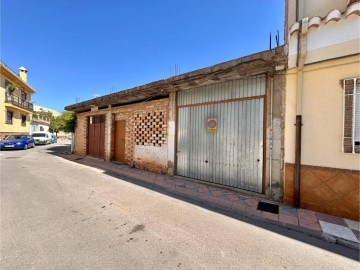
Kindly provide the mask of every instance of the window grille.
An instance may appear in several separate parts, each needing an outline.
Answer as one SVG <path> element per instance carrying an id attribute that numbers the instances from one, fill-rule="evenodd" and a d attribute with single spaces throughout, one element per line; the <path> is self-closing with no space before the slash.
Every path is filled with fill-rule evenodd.
<path id="1" fill-rule="evenodd" d="M 6 111 L 6 118 L 5 120 L 6 124 L 13 124 L 13 112 L 11 111 Z"/>

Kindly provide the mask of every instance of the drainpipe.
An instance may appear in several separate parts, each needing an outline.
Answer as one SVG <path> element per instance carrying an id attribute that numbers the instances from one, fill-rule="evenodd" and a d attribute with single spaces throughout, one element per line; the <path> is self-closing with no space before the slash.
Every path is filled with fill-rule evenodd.
<path id="1" fill-rule="evenodd" d="M 270 150 L 269 165 L 269 175 L 270 183 L 269 187 L 270 195 L 270 200 L 272 197 L 272 168 L 273 150 L 273 91 L 274 79 L 275 78 L 271 77 L 270 82 L 270 139 L 269 146 Z"/>
<path id="2" fill-rule="evenodd" d="M 296 113 L 296 128 L 295 151 L 295 158 L 294 181 L 294 194 L 295 192 L 294 201 L 294 207 L 300 207 L 300 181 L 301 177 L 300 173 L 301 167 L 301 145 L 302 123 L 302 102 L 303 80 L 303 69 L 305 61 L 307 50 L 307 38 L 308 22 L 308 18 L 305 18 L 300 21 L 300 25 L 298 35 L 298 41 L 297 64 L 297 80 Z"/>
<path id="3" fill-rule="evenodd" d="M 75 151 L 75 132 L 71 132 L 71 153 L 73 154 Z"/>

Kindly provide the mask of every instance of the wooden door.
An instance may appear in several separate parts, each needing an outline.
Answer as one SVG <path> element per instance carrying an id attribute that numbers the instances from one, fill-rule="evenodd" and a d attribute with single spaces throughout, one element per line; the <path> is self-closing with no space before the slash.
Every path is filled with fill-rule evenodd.
<path id="1" fill-rule="evenodd" d="M 116 121 L 115 128 L 115 160 L 118 161 L 125 162 L 125 147 L 126 127 L 126 121 L 124 120 L 119 120 L 121 121 Z"/>
<path id="2" fill-rule="evenodd" d="M 105 150 L 105 116 L 103 115 L 100 115 L 96 116 L 90 116 L 88 122 L 88 143 L 87 154 L 96 157 L 104 158 Z"/>

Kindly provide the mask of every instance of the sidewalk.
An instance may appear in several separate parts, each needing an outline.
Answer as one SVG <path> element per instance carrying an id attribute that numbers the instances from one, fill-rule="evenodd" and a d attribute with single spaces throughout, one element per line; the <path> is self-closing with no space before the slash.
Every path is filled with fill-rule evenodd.
<path id="1" fill-rule="evenodd" d="M 102 160 L 90 157 L 85 157 L 73 154 L 61 153 L 60 157 L 82 164 L 101 169 L 111 174 L 146 183 L 187 198 L 212 205 L 241 215 L 249 217 L 297 231 L 309 234 L 311 236 L 359 250 L 360 242 L 359 222 L 308 210 L 302 209 L 298 209 L 261 198 L 245 195 L 240 191 L 230 189 L 176 176 L 171 176 L 154 173 L 130 167 L 126 165 L 106 162 Z M 262 206 L 262 210 L 258 209 Z"/>

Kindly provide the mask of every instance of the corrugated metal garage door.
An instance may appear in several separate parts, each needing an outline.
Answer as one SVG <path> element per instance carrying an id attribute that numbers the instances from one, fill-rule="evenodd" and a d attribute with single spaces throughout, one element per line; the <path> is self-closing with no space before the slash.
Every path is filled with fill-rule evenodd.
<path id="1" fill-rule="evenodd" d="M 185 91 L 178 93 L 178 139 L 177 174 L 188 177 L 225 185 L 261 193 L 263 182 L 263 147 L 264 125 L 264 111 L 265 77 L 257 77 L 245 80 L 239 80 L 202 87 Z M 214 130 L 208 129 L 208 119 L 216 119 L 218 127 Z"/>

